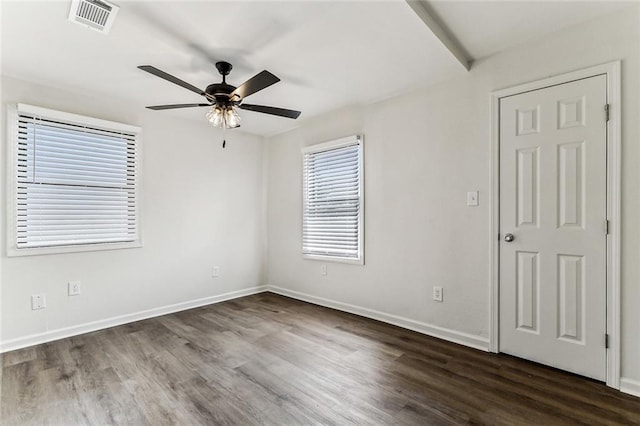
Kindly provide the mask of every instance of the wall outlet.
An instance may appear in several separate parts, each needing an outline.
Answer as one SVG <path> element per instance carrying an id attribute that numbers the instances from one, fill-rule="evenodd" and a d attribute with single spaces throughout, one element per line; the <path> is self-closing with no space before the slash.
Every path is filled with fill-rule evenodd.
<path id="1" fill-rule="evenodd" d="M 220 273 L 220 269 L 219 266 L 213 266 L 212 271 L 212 277 L 216 278 L 219 277 Z"/>
<path id="2" fill-rule="evenodd" d="M 81 293 L 81 282 L 79 281 L 69 281 L 68 284 L 68 296 L 73 296 L 82 294 Z"/>
<path id="3" fill-rule="evenodd" d="M 321 274 L 322 276 L 326 276 L 327 274 L 327 266 L 325 265 L 321 265 Z"/>
<path id="4" fill-rule="evenodd" d="M 433 300 L 435 301 L 442 302 L 443 300 L 443 288 L 439 286 L 434 286 L 433 289 Z"/>
<path id="5" fill-rule="evenodd" d="M 42 294 L 38 294 L 34 295 L 31 296 L 31 300 L 32 310 L 37 310 L 46 308 L 46 296 L 43 292 Z"/>
<path id="6" fill-rule="evenodd" d="M 467 206 L 478 206 L 479 204 L 479 195 L 478 191 L 469 191 L 471 192 L 467 192 Z"/>

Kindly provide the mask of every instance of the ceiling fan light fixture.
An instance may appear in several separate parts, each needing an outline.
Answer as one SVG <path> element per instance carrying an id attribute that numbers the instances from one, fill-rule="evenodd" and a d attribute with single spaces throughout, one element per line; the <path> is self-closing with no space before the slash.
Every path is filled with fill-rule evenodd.
<path id="1" fill-rule="evenodd" d="M 212 126 L 225 129 L 239 128 L 241 119 L 237 109 L 246 110 L 293 119 L 297 119 L 302 112 L 293 110 L 262 105 L 244 104 L 243 99 L 280 81 L 278 77 L 265 70 L 257 74 L 237 87 L 226 83 L 226 77 L 233 67 L 229 62 L 220 61 L 215 64 L 222 77 L 222 82 L 208 85 L 204 91 L 186 82 L 151 65 L 142 65 L 137 68 L 177 85 L 206 98 L 207 103 L 176 104 L 147 106 L 148 109 L 157 110 L 198 107 L 208 107 L 206 118 Z"/>
<path id="2" fill-rule="evenodd" d="M 233 106 L 225 106 L 213 105 L 206 114 L 206 117 L 212 126 L 219 127 L 227 129 L 239 127 L 241 119 L 237 111 L 237 107 Z"/>

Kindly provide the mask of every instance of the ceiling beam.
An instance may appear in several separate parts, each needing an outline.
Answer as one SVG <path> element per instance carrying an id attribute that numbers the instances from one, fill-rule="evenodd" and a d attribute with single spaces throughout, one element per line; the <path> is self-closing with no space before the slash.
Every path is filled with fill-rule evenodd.
<path id="1" fill-rule="evenodd" d="M 469 70 L 473 61 L 462 45 L 458 41 L 442 23 L 437 18 L 425 0 L 406 0 L 407 3 L 417 15 L 431 31 L 442 43 L 466 70 Z"/>

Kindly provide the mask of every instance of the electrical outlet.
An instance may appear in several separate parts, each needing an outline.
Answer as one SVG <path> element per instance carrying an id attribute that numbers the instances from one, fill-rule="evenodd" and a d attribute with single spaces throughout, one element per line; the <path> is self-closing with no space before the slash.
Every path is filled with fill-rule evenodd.
<path id="1" fill-rule="evenodd" d="M 68 284 L 68 296 L 73 296 L 82 294 L 81 293 L 81 282 L 79 281 L 69 281 Z"/>
<path id="2" fill-rule="evenodd" d="M 220 269 L 219 266 L 213 266 L 212 271 L 212 277 L 216 278 L 219 277 L 220 273 Z"/>
<path id="3" fill-rule="evenodd" d="M 467 206 L 478 206 L 479 204 L 479 198 L 478 191 L 470 191 L 472 192 L 467 192 Z"/>
<path id="4" fill-rule="evenodd" d="M 435 301 L 442 302 L 443 300 L 443 288 L 439 286 L 434 286 L 433 289 L 433 300 Z"/>
<path id="5" fill-rule="evenodd" d="M 326 276 L 327 274 L 327 266 L 325 265 L 321 265 L 321 274 L 322 276 Z"/>
<path id="6" fill-rule="evenodd" d="M 37 310 L 46 308 L 46 296 L 44 293 L 42 294 L 31 295 L 31 300 L 32 310 Z"/>

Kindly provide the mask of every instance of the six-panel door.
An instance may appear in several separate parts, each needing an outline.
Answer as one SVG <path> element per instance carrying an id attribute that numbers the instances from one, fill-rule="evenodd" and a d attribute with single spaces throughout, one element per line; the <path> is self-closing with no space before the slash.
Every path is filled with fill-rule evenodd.
<path id="1" fill-rule="evenodd" d="M 605 378 L 606 285 L 606 123 L 604 107 L 606 103 L 606 77 L 602 75 L 504 98 L 500 102 L 500 232 L 502 238 L 507 232 L 514 235 L 512 243 L 500 240 L 500 351 L 601 380 Z"/>

